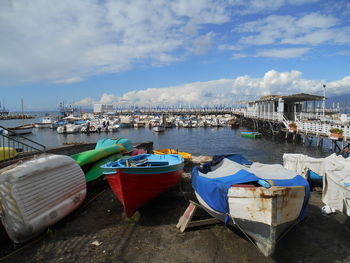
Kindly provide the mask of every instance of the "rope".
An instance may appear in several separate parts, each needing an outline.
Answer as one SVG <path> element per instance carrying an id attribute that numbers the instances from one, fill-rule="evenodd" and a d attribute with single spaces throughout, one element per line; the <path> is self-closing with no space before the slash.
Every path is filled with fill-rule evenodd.
<path id="1" fill-rule="evenodd" d="M 235 226 L 237 226 L 237 227 L 246 237 L 256 248 L 260 253 L 261 251 L 256 244 L 252 238 L 237 224 L 234 219 L 229 213 L 228 215 L 231 219 Z"/>

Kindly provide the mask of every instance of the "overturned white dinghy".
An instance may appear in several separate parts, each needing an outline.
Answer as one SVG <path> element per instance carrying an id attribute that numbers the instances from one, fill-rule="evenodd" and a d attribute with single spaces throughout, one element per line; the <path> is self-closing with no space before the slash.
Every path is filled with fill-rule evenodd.
<path id="1" fill-rule="evenodd" d="M 1 213 L 1 220 L 10 238 L 16 243 L 24 242 L 32 238 L 76 209 L 83 201 L 86 195 L 86 185 L 84 173 L 80 167 L 73 159 L 67 156 L 57 155 L 48 155 L 8 167 L 0 171 L 0 194 L 2 210 Z"/>
<path id="2" fill-rule="evenodd" d="M 266 256 L 270 256 L 274 251 L 276 243 L 288 230 L 305 217 L 306 209 L 310 192 L 308 182 L 301 176 L 295 172 L 289 171 L 280 165 L 266 165 L 258 163 L 253 163 L 245 159 L 240 155 L 230 155 L 228 156 L 214 157 L 213 161 L 202 166 L 201 168 L 195 167 L 192 172 L 192 184 L 198 199 L 202 206 L 213 216 L 227 223 L 231 223 L 241 230 L 259 249 Z"/>

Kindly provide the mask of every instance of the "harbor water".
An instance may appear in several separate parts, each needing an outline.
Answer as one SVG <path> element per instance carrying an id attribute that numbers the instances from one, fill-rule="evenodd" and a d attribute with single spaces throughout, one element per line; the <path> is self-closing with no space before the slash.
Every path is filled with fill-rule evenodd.
<path id="1" fill-rule="evenodd" d="M 302 153 L 314 157 L 324 157 L 331 154 L 329 145 L 326 141 L 322 149 L 318 149 L 314 143 L 305 145 L 298 143 L 289 142 L 272 136 L 264 136 L 261 138 L 253 139 L 241 137 L 240 132 L 249 130 L 244 127 L 237 129 L 232 129 L 229 127 L 218 127 L 204 128 L 167 128 L 165 132 L 157 133 L 148 128 L 120 128 L 115 132 L 63 134 L 58 134 L 55 129 L 43 128 L 33 128 L 33 133 L 24 136 L 44 145 L 48 148 L 55 148 L 67 143 L 97 142 L 101 138 L 127 138 L 135 142 L 153 141 L 154 145 L 154 149 L 165 148 L 171 148 L 176 150 L 188 152 L 194 155 L 214 155 L 234 153 L 238 153 L 243 154 L 246 158 L 259 161 L 265 163 L 282 163 L 282 157 L 284 153 Z M 0 125 L 7 127 L 14 127 L 22 124 L 22 120 L 1 120 Z M 40 122 L 43 113 L 37 113 L 35 119 L 30 119 L 24 120 L 25 124 Z"/>

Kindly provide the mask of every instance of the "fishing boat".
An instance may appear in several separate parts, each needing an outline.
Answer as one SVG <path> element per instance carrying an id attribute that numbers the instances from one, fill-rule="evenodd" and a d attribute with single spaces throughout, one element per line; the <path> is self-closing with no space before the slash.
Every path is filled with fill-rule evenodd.
<path id="1" fill-rule="evenodd" d="M 23 135 L 32 133 L 32 130 L 34 126 L 33 124 L 24 124 L 24 118 L 23 103 L 23 99 L 21 99 L 22 118 L 22 125 L 20 126 L 9 128 L 6 129 L 9 131 L 9 135 Z"/>
<path id="2" fill-rule="evenodd" d="M 35 123 L 35 127 L 38 128 L 51 128 L 53 123 L 53 121 L 51 117 L 50 116 L 46 116 L 42 118 L 40 123 Z"/>
<path id="3" fill-rule="evenodd" d="M 241 136 L 243 137 L 252 138 L 258 138 L 262 136 L 262 134 L 258 132 L 241 132 Z"/>
<path id="4" fill-rule="evenodd" d="M 257 247 L 265 256 L 270 256 L 274 251 L 276 242 L 298 222 L 305 217 L 306 209 L 310 193 L 310 189 L 307 180 L 293 171 L 288 170 L 277 164 L 271 165 L 250 162 L 240 155 L 229 155 L 225 156 L 215 156 L 211 162 L 207 163 L 200 167 L 195 167 L 192 172 L 192 185 L 199 202 L 208 213 L 222 221 L 233 225 L 243 232 Z"/>
<path id="5" fill-rule="evenodd" d="M 178 154 L 183 157 L 185 161 L 190 161 L 192 156 L 190 153 L 184 152 L 180 152 L 176 150 L 172 149 L 157 149 L 152 151 L 154 152 L 152 153 L 160 155 L 165 154 Z"/>
<path id="6" fill-rule="evenodd" d="M 138 208 L 163 192 L 174 186 L 180 181 L 182 172 L 184 165 L 184 160 L 181 156 L 176 154 L 166 155 L 142 154 L 126 159 L 121 159 L 115 162 L 111 162 L 103 166 L 102 167 L 110 186 L 124 207 L 127 216 L 130 217 L 135 213 Z"/>
<path id="7" fill-rule="evenodd" d="M 15 127 L 9 128 L 6 129 L 11 132 L 8 133 L 10 134 L 8 135 L 23 135 L 32 133 L 32 130 L 34 126 L 32 125 L 34 124 L 26 124 L 28 125 L 23 125 Z"/>
<path id="8" fill-rule="evenodd" d="M 157 126 L 156 126 L 151 129 L 155 132 L 164 132 L 165 131 L 165 127 L 163 126 L 159 126 L 161 125 Z"/>

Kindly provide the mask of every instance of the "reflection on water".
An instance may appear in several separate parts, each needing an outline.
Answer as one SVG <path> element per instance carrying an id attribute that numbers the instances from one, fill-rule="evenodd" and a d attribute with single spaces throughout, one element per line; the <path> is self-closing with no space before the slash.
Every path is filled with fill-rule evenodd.
<path id="1" fill-rule="evenodd" d="M 283 153 L 301 153 L 316 157 L 323 157 L 329 155 L 329 145 L 325 141 L 325 145 L 321 152 L 314 144 L 307 147 L 298 143 L 289 143 L 283 140 L 272 137 L 264 137 L 257 139 L 244 138 L 240 136 L 240 132 L 247 130 L 243 128 L 235 130 L 228 127 L 222 127 L 220 128 L 171 128 L 161 133 L 154 132 L 150 129 L 146 128 L 124 128 L 112 133 L 96 133 L 86 134 L 82 133 L 74 134 L 58 134 L 55 130 L 34 128 L 32 134 L 26 136 L 50 148 L 60 146 L 66 142 L 96 142 L 102 138 L 128 138 L 135 142 L 154 141 L 154 148 L 171 148 L 191 153 L 195 155 L 209 155 L 233 153 L 242 153 L 247 159 L 256 160 L 266 163 L 282 163 L 282 159 Z M 6 127 L 16 126 L 21 124 L 21 120 L 2 121 L 0 124 Z M 26 123 L 34 122 L 38 122 L 38 119 L 26 120 Z"/>

